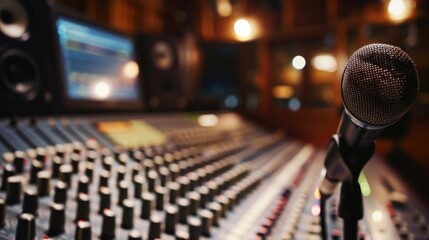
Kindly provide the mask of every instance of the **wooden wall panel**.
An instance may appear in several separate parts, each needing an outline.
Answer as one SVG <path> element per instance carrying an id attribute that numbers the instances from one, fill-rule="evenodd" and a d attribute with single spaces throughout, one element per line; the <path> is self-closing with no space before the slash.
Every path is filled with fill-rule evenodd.
<path id="1" fill-rule="evenodd" d="M 118 31 L 130 34 L 133 34 L 142 31 L 149 33 L 159 33 L 163 31 L 164 23 L 163 25 L 164 19 L 163 13 L 165 8 L 163 1 L 143 0 L 92 0 L 88 1 L 78 0 L 58 0 L 59 3 L 76 11 L 89 18 L 109 26 Z"/>

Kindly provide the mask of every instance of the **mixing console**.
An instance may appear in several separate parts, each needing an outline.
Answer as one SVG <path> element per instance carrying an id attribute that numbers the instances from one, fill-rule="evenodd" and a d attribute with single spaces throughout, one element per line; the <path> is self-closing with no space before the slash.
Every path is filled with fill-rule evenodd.
<path id="1" fill-rule="evenodd" d="M 235 114 L 209 115 L 216 120 L 208 127 L 191 116 L 180 115 L 142 116 L 117 116 L 8 120 L 0 123 L 0 150 L 2 154 L 0 196 L 0 239 L 238 239 L 321 239 L 321 217 L 327 220 L 329 239 L 341 239 L 342 220 L 337 215 L 338 193 L 328 200 L 326 213 L 322 213 L 317 189 L 323 167 L 324 152 L 312 146 L 260 128 L 243 120 Z M 359 226 L 359 239 L 391 240 L 398 239 L 429 239 L 428 212 L 395 173 L 380 159 L 375 158 L 366 167 L 359 181 L 364 197 L 365 215 Z"/>

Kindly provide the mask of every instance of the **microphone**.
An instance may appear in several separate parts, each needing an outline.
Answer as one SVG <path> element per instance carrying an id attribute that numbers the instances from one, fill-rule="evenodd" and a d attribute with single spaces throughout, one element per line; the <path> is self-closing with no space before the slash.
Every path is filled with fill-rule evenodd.
<path id="1" fill-rule="evenodd" d="M 375 139 L 382 130 L 400 120 L 411 107 L 418 94 L 419 82 L 417 71 L 411 58 L 398 47 L 386 44 L 371 44 L 358 49 L 350 58 L 343 73 L 341 84 L 341 92 L 344 108 L 343 115 L 336 134 L 332 136 L 325 160 L 325 176 L 319 187 L 320 192 L 326 196 L 330 196 L 335 190 L 338 183 L 350 178 L 358 176 L 360 171 L 372 155 L 375 149 Z"/>

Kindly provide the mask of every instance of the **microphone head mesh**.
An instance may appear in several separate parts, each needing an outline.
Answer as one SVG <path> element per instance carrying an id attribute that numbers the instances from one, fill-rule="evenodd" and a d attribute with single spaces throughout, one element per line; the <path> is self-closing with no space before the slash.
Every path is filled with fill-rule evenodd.
<path id="1" fill-rule="evenodd" d="M 419 84 L 418 75 L 414 64 L 411 58 L 403 51 L 399 48 L 391 45 L 383 44 L 370 44 L 359 49 L 351 56 L 343 74 L 341 85 L 341 93 L 344 104 L 349 113 L 358 120 L 368 125 L 375 126 L 386 126 L 392 124 L 397 121 L 409 110 L 418 94 Z"/>

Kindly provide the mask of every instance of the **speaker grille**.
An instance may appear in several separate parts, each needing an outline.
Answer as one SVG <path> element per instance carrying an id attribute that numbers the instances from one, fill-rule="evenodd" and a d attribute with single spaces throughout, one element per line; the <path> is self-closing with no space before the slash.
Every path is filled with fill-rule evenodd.
<path id="1" fill-rule="evenodd" d="M 397 47 L 385 44 L 373 44 L 362 47 L 351 56 L 343 74 L 342 83 L 342 96 L 346 109 L 355 117 L 359 120 L 367 124 L 375 126 L 383 126 L 391 124 L 400 119 L 410 108 L 418 93 L 419 85 L 418 75 L 413 62 L 407 54 Z"/>

